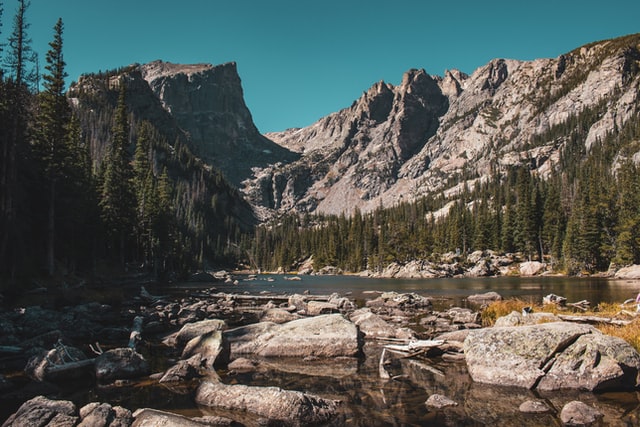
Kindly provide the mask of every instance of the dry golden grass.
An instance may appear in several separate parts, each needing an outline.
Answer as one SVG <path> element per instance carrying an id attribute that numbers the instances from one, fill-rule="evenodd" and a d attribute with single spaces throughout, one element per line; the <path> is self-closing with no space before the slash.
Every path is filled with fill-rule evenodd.
<path id="1" fill-rule="evenodd" d="M 508 300 L 495 301 L 488 305 L 481 313 L 482 325 L 486 327 L 494 325 L 496 320 L 500 317 L 507 315 L 514 311 L 521 312 L 524 307 L 530 306 L 532 305 L 520 299 L 506 299 Z"/>
<path id="2" fill-rule="evenodd" d="M 579 311 L 571 311 L 567 308 L 560 308 L 554 304 L 546 305 L 538 305 L 533 307 L 534 311 L 541 312 L 547 312 L 557 314 L 563 313 L 578 316 L 580 315 L 622 319 L 632 321 L 627 325 L 617 325 L 601 323 L 596 326 L 599 330 L 606 334 L 624 339 L 640 353 L 640 318 L 633 318 L 635 310 L 635 305 L 628 306 L 623 308 L 619 303 L 601 303 L 596 307 L 585 312 Z M 520 312 L 524 307 L 532 305 L 522 300 L 512 299 L 499 301 L 493 302 L 482 311 L 481 316 L 483 326 L 492 326 L 498 318 L 509 314 L 514 311 Z"/>

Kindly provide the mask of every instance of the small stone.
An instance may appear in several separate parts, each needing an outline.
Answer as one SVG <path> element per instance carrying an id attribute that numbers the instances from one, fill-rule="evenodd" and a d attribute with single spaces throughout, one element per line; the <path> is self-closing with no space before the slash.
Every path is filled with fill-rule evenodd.
<path id="1" fill-rule="evenodd" d="M 448 407 L 456 406 L 459 404 L 454 401 L 443 395 L 438 394 L 434 394 L 429 397 L 425 403 L 427 407 L 435 409 L 442 409 Z"/>
<path id="2" fill-rule="evenodd" d="M 564 426 L 592 426 L 602 418 L 603 414 L 593 407 L 579 401 L 573 401 L 566 404 L 561 411 L 560 418 Z"/>
<path id="3" fill-rule="evenodd" d="M 543 401 L 539 400 L 530 400 L 522 403 L 519 407 L 519 411 L 525 413 L 546 413 L 551 412 L 551 408 Z"/>

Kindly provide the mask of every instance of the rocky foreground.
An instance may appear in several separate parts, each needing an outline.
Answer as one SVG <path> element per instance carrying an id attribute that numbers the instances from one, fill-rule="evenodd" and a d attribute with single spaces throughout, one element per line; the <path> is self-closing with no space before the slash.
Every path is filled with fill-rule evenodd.
<path id="1" fill-rule="evenodd" d="M 632 423 L 640 412 L 640 403 L 634 411 L 621 411 L 599 403 L 593 392 L 618 392 L 639 390 L 640 356 L 627 342 L 603 334 L 590 325 L 565 321 L 551 313 L 514 313 L 498 320 L 495 327 L 481 327 L 480 308 L 501 296 L 492 292 L 468 297 L 469 308 L 455 307 L 435 312 L 431 299 L 416 294 L 376 293 L 359 308 L 354 301 L 336 294 L 328 296 L 262 294 L 258 295 L 222 294 L 210 289 L 180 297 L 154 296 L 145 290 L 119 307 L 92 302 L 56 310 L 31 306 L 0 313 L 0 365 L 4 374 L 0 378 L 3 403 L 18 400 L 22 402 L 2 426 L 97 426 L 308 425 L 342 425 L 360 421 L 358 414 L 345 408 L 351 400 L 371 397 L 370 391 L 354 387 L 341 393 L 316 393 L 273 386 L 242 384 L 243 373 L 273 371 L 347 380 L 366 367 L 377 367 L 377 388 L 409 378 L 418 387 L 437 379 L 421 409 L 431 421 L 453 425 L 470 420 L 480 423 L 522 423 L 522 417 L 538 412 L 540 424 L 591 425 L 598 422 Z M 149 408 L 125 408 L 114 403 L 94 402 L 80 404 L 58 398 L 61 385 L 96 383 L 103 387 L 160 384 L 190 395 L 202 415 L 191 416 Z"/>

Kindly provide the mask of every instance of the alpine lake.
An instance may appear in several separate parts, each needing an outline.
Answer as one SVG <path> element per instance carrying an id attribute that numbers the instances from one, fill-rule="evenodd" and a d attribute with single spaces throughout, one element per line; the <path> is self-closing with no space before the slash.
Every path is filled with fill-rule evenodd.
<path id="1" fill-rule="evenodd" d="M 341 401 L 341 415 L 332 425 L 367 426 L 561 426 L 560 411 L 567 402 L 578 400 L 595 407 L 604 415 L 601 425 L 640 426 L 640 392 L 595 393 L 582 391 L 540 392 L 524 389 L 473 383 L 463 361 L 446 361 L 438 359 L 387 357 L 393 361 L 386 367 L 392 379 L 380 379 L 379 364 L 384 342 L 366 341 L 362 357 L 336 360 L 264 360 L 257 371 L 242 374 L 219 370 L 218 374 L 224 383 L 260 386 L 275 386 L 288 390 L 298 390 Z M 545 295 L 554 294 L 567 298 L 567 302 L 588 300 L 593 308 L 601 302 L 620 303 L 636 296 L 640 290 L 640 281 L 614 280 L 600 278 L 532 277 L 417 279 L 377 279 L 354 276 L 299 276 L 300 280 L 291 280 L 292 275 L 235 276 L 237 283 L 181 283 L 153 290 L 175 298 L 198 294 L 205 289 L 226 293 L 260 295 L 302 294 L 306 291 L 312 296 L 336 293 L 351 298 L 359 308 L 382 292 L 415 293 L 433 298 L 434 310 L 443 311 L 451 307 L 467 307 L 468 295 L 495 291 L 505 299 L 516 298 L 539 305 Z M 92 386 L 82 389 L 70 388 L 62 398 L 72 400 L 79 406 L 94 401 L 123 406 L 133 411 L 138 408 L 149 407 L 193 417 L 208 415 L 223 415 L 249 426 L 260 425 L 254 418 L 197 406 L 193 397 L 196 384 L 171 386 L 147 379 L 116 386 Z M 160 339 L 145 338 L 139 349 L 150 361 L 154 373 L 169 367 Z M 543 399 L 553 410 L 543 414 L 527 414 L 519 411 L 520 404 L 526 401 Z M 436 410 L 427 407 L 424 402 L 432 394 L 441 394 L 457 402 L 457 406 Z"/>

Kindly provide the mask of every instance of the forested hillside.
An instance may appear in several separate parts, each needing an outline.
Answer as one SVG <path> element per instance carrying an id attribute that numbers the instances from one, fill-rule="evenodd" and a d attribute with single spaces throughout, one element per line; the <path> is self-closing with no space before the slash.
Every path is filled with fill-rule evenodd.
<path id="1" fill-rule="evenodd" d="M 259 266 L 267 270 L 296 270 L 311 256 L 316 271 L 328 265 L 352 272 L 364 271 L 379 272 L 392 262 L 403 264 L 413 260 L 440 260 L 439 255 L 449 252 L 464 254 L 479 250 L 520 254 L 522 260 L 538 260 L 549 263 L 555 271 L 574 275 L 608 270 L 612 262 L 618 266 L 640 263 L 640 158 L 640 106 L 622 128 L 617 128 L 587 148 L 585 141 L 589 130 L 606 112 L 606 103 L 602 101 L 597 108 L 585 110 L 550 129 L 537 140 L 563 142 L 563 148 L 553 168 L 544 175 L 536 171 L 536 159 L 530 158 L 502 172 L 497 159 L 492 165 L 490 179 L 469 171 L 450 176 L 446 186 L 452 190 L 437 192 L 413 202 L 402 202 L 391 208 L 379 208 L 364 214 L 358 210 L 352 215 L 286 215 L 257 228 L 253 252 Z"/>
<path id="2" fill-rule="evenodd" d="M 28 37 L 28 2 L 21 1 L 4 51 L 0 51 L 3 65 L 0 72 L 0 283 L 5 290 L 15 290 L 15 284 L 31 283 L 34 278 L 46 276 L 68 280 L 73 275 L 113 274 L 132 270 L 154 274 L 157 278 L 179 277 L 202 267 L 233 264 L 238 255 L 241 236 L 250 233 L 255 221 L 252 209 L 218 172 L 193 155 L 175 128 L 156 128 L 141 111 L 134 78 L 120 70 L 89 76 L 92 90 L 77 86 L 70 101 L 66 90 L 62 19 L 55 24 L 42 76 Z"/>

